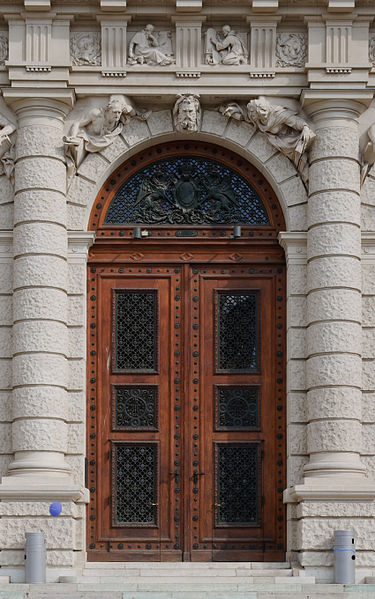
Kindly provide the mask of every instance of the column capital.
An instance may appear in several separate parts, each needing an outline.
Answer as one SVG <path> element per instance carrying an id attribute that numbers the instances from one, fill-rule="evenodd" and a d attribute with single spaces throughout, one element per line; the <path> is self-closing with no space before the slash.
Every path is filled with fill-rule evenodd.
<path id="1" fill-rule="evenodd" d="M 75 95 L 74 90 L 65 88 L 60 89 L 56 88 L 52 88 L 48 89 L 44 88 L 4 88 L 2 92 L 5 102 L 18 114 L 26 110 L 33 111 L 37 114 L 39 108 L 39 114 L 47 110 L 60 112 L 63 118 L 71 111 L 75 103 Z"/>
<path id="2" fill-rule="evenodd" d="M 327 89 L 313 90 L 310 89 L 302 91 L 301 98 L 301 104 L 308 115 L 316 120 L 329 119 L 331 126 L 340 126 L 342 120 L 355 120 L 369 107 L 373 99 L 373 92 L 365 89 L 360 90 L 342 89 Z"/>

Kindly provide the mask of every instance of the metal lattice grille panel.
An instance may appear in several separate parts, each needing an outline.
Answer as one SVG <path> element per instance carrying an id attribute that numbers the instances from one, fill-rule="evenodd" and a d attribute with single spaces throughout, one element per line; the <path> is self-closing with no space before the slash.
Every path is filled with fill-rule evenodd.
<path id="1" fill-rule="evenodd" d="M 216 502 L 218 506 L 216 510 L 216 524 L 219 526 L 254 525 L 258 523 L 259 473 L 258 444 L 243 444 L 239 445 L 227 444 L 218 444 L 216 454 Z"/>
<path id="2" fill-rule="evenodd" d="M 217 361 L 218 369 L 229 371 L 254 370 L 257 368 L 257 295 L 254 293 L 247 293 L 237 292 L 223 293 L 221 291 L 218 295 L 217 336 L 217 344 L 218 350 Z"/>
<path id="3" fill-rule="evenodd" d="M 129 178 L 116 193 L 105 216 L 105 224 L 216 224 L 235 223 L 253 225 L 270 225 L 267 212 L 258 194 L 238 172 L 212 159 L 194 156 L 176 156 L 157 161 L 143 168 Z"/>
<path id="4" fill-rule="evenodd" d="M 157 297 L 155 291 L 122 291 L 115 294 L 115 364 L 117 370 L 155 370 L 157 366 L 156 337 L 157 323 Z"/>
<path id="5" fill-rule="evenodd" d="M 114 422 L 114 427 L 117 429 L 127 430 L 131 429 L 138 430 L 157 430 L 157 386 L 139 386 L 141 387 L 120 385 L 114 387 L 114 411 L 115 415 Z"/>
<path id="6" fill-rule="evenodd" d="M 113 486 L 115 511 L 113 519 L 115 525 L 130 526 L 155 526 L 157 522 L 157 511 L 156 507 L 157 497 L 157 448 L 155 444 L 115 444 L 114 461 Z"/>
<path id="7" fill-rule="evenodd" d="M 222 429 L 256 429 L 258 426 L 258 388 L 254 387 L 238 386 L 225 386 L 217 388 L 216 406 L 217 414 L 217 428 Z"/>

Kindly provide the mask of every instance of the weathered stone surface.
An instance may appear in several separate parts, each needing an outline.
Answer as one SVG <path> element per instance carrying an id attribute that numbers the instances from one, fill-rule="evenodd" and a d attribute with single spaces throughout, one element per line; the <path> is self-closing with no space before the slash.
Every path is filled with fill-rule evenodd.
<path id="1" fill-rule="evenodd" d="M 306 280 L 307 274 L 306 265 L 296 264 L 290 264 L 288 270 L 288 294 L 306 294 Z"/>
<path id="2" fill-rule="evenodd" d="M 336 517 L 338 513 L 343 517 L 369 518 L 373 518 L 373 506 L 372 502 L 359 501 L 353 502 L 342 502 L 338 501 L 330 502 L 318 501 L 299 502 L 296 510 L 298 518 L 309 517 L 329 518 Z"/>
<path id="3" fill-rule="evenodd" d="M 272 175 L 275 181 L 279 183 L 296 175 L 296 171 L 295 167 L 291 161 L 286 156 L 279 152 L 267 161 L 267 168 Z"/>
<path id="4" fill-rule="evenodd" d="M 297 359 L 306 358 L 306 328 L 291 328 L 288 332 L 287 341 L 288 355 L 288 359 L 292 358 Z"/>
<path id="5" fill-rule="evenodd" d="M 362 392 L 362 421 L 368 423 L 375 423 L 375 390 L 369 392 Z M 375 443 L 374 445 L 374 454 L 375 452 Z"/>
<path id="6" fill-rule="evenodd" d="M 311 163 L 319 159 L 336 157 L 351 158 L 359 162 L 359 146 L 357 133 L 355 129 L 348 127 L 326 127 L 316 130 L 316 137 L 310 151 L 310 159 Z"/>
<path id="7" fill-rule="evenodd" d="M 308 285 L 310 289 L 329 287 L 346 287 L 352 289 L 356 289 L 360 291 L 362 285 L 361 278 L 360 263 L 358 259 L 345 256 L 328 256 L 315 259 L 308 264 Z"/>
<path id="8" fill-rule="evenodd" d="M 375 229 L 375 207 L 373 206 L 369 206 L 362 204 L 361 209 L 361 227 L 363 231 L 374 231 Z"/>
<path id="9" fill-rule="evenodd" d="M 290 326 L 300 326 L 302 327 L 306 326 L 306 297 L 302 296 L 291 296 L 287 301 L 287 310 L 290 317 Z"/>
<path id="10" fill-rule="evenodd" d="M 61 355 L 38 353 L 40 354 L 26 354 L 15 356 L 13 363 L 13 382 L 15 386 L 28 385 L 55 385 L 65 387 L 67 382 L 67 360 Z"/>
<path id="11" fill-rule="evenodd" d="M 14 190 L 12 185 L 10 181 L 5 175 L 1 175 L 0 178 L 0 205 L 6 204 L 12 202 L 13 202 L 14 196 Z"/>
<path id="12" fill-rule="evenodd" d="M 288 361 L 287 368 L 287 372 L 288 374 L 287 379 L 287 383 L 288 391 L 304 391 L 306 388 L 305 365 L 305 360 L 299 360 L 293 359 Z"/>
<path id="13" fill-rule="evenodd" d="M 87 223 L 89 215 L 89 210 L 82 206 L 73 204 L 68 202 L 67 207 L 67 224 L 68 230 L 75 231 L 80 230 L 85 230 Z"/>
<path id="14" fill-rule="evenodd" d="M 54 254 L 59 256 L 66 257 L 67 249 L 67 238 L 66 229 L 58 224 L 48 223 L 25 223 L 16 227 L 14 231 L 14 253 L 16 257 L 22 254 L 36 253 L 47 254 Z"/>
<path id="15" fill-rule="evenodd" d="M 374 369 L 375 361 L 373 360 L 363 360 L 363 390 L 375 390 L 375 367 Z"/>
<path id="16" fill-rule="evenodd" d="M 0 270 L 0 289 L 2 294 L 7 294 L 12 292 L 13 283 L 12 279 L 13 275 L 13 265 L 11 261 L 7 262 L 2 262 Z"/>
<path id="17" fill-rule="evenodd" d="M 367 204 L 371 206 L 375 206 L 375 181 L 374 172 L 370 172 L 370 174 L 366 178 L 362 187 L 361 192 L 361 201 L 365 204 Z"/>
<path id="18" fill-rule="evenodd" d="M 66 424 L 62 420 L 52 419 L 46 419 L 37 418 L 30 420 L 21 419 L 14 422 L 12 428 L 12 437 L 13 449 L 16 451 L 24 451 L 28 450 L 37 451 L 49 451 L 66 452 L 67 444 L 67 435 Z"/>
<path id="19" fill-rule="evenodd" d="M 287 440 L 288 448 L 288 454 L 299 455 L 303 455 L 307 454 L 307 435 L 306 426 L 303 424 L 292 423 L 288 425 L 288 442 Z"/>
<path id="20" fill-rule="evenodd" d="M 70 389 L 67 393 L 68 411 L 68 420 L 74 422 L 84 422 L 85 418 L 86 406 L 86 398 L 85 394 L 83 390 L 77 391 L 70 391 Z"/>
<path id="21" fill-rule="evenodd" d="M 360 205 L 358 201 L 353 201 L 353 197 L 352 193 L 344 190 L 332 191 L 322 192 L 309 198 L 308 213 L 308 226 L 310 227 L 315 224 L 329 222 L 347 222 L 360 225 Z"/>
<path id="22" fill-rule="evenodd" d="M 58 223 L 64 226 L 66 219 L 66 202 L 61 193 L 45 190 L 36 189 L 34 190 L 25 190 L 17 193 L 17 200 L 14 206 L 14 219 L 16 223 L 35 221 L 45 221 Z"/>
<path id="23" fill-rule="evenodd" d="M 308 461 L 308 456 L 293 456 L 293 455 L 288 458 L 287 481 L 287 485 L 290 486 L 302 483 L 304 476 L 304 467 Z M 289 542 L 293 541 L 289 536 Z"/>
<path id="24" fill-rule="evenodd" d="M 307 226 L 307 204 L 301 204 L 297 205 L 293 205 L 289 207 L 288 212 L 286 216 L 286 220 L 288 224 L 288 229 L 291 231 L 305 231 Z"/>
<path id="25" fill-rule="evenodd" d="M 49 319 L 59 321 L 65 323 L 67 318 L 67 310 L 68 300 L 66 292 L 60 289 L 48 288 L 28 288 L 17 290 L 14 294 L 14 318 L 15 322 L 25 319 Z"/>
<path id="26" fill-rule="evenodd" d="M 85 331 L 83 327 L 77 326 L 79 327 L 68 327 L 68 353 L 69 357 L 74 358 L 85 358 Z"/>
<path id="27" fill-rule="evenodd" d="M 173 130 L 172 116 L 170 110 L 162 110 L 160 111 L 152 112 L 147 121 L 148 126 L 153 136 L 158 135 L 174 131 Z"/>
<path id="28" fill-rule="evenodd" d="M 3 516 L 28 516 L 26 515 L 45 517 L 50 518 L 50 514 L 49 510 L 50 506 L 50 501 L 25 501 L 3 500 L 0 504 L 0 515 Z M 65 517 L 70 516 L 74 518 L 82 518 L 83 516 L 82 505 L 78 505 L 73 502 L 60 500 L 62 508 L 61 517 Z"/>
<path id="29" fill-rule="evenodd" d="M 340 386 L 345 385 L 350 387 L 354 386 L 361 387 L 361 360 L 359 356 L 348 354 L 334 354 L 332 355 L 323 355 L 310 357 L 306 364 L 306 373 L 307 385 L 309 389 L 317 387 L 336 385 Z"/>
<path id="30" fill-rule="evenodd" d="M 69 325 L 74 326 L 79 326 L 82 324 L 83 320 L 82 320 L 85 308 L 84 303 L 84 297 L 81 295 L 69 295 L 68 298 L 68 321 Z"/>
<path id="31" fill-rule="evenodd" d="M 23 549 L 25 541 L 25 532 L 45 532 L 46 544 L 47 548 L 58 549 L 78 549 L 79 547 L 76 541 L 76 521 L 70 517 L 60 517 L 58 518 L 39 517 L 29 518 L 7 517 L 2 517 L 2 526 L 0 532 L 0 542 L 3 548 Z"/>
<path id="32" fill-rule="evenodd" d="M 0 358 L 10 358 L 12 355 L 12 329 L 7 326 L 0 326 Z"/>
<path id="33" fill-rule="evenodd" d="M 363 293 L 370 295 L 375 295 L 375 264 L 369 264 L 364 261 L 362 264 L 362 271 L 363 289 Z"/>
<path id="34" fill-rule="evenodd" d="M 71 469 L 72 477 L 75 483 L 84 486 L 85 476 L 85 464 L 84 453 L 79 454 L 67 454 L 65 457 L 67 463 Z"/>
<path id="35" fill-rule="evenodd" d="M 307 298 L 307 305 L 309 322 L 315 322 L 323 320 L 351 320 L 361 323 L 361 305 L 360 296 L 357 291 L 349 289 L 323 289 L 325 290 L 318 289 L 309 294 Z"/>
<path id="36" fill-rule="evenodd" d="M 0 390 L 0 422 L 12 422 L 12 394 L 11 390 Z M 0 447 L 0 453 L 1 451 L 1 445 Z"/>
<path id="37" fill-rule="evenodd" d="M 340 420 L 324 421 L 323 420 L 310 422 L 307 427 L 307 445 L 310 453 L 323 452 L 339 452 L 343 451 L 360 452 L 362 448 L 361 435 L 361 423 L 355 420 Z"/>
<path id="38" fill-rule="evenodd" d="M 288 207 L 300 204 L 303 204 L 307 202 L 307 193 L 299 174 L 280 183 L 279 187 L 285 198 L 285 203 Z"/>
<path id="39" fill-rule="evenodd" d="M 109 146 L 101 150 L 100 155 L 111 163 L 118 159 L 121 155 L 125 153 L 127 149 L 127 147 L 122 137 L 119 134 L 112 142 Z"/>
<path id="40" fill-rule="evenodd" d="M 71 423 L 68 427 L 68 447 L 67 452 L 71 454 L 83 454 L 85 447 L 85 426 L 81 423 Z"/>
<path id="41" fill-rule="evenodd" d="M 122 134 L 127 144 L 132 147 L 144 140 L 149 138 L 150 136 L 149 130 L 146 123 L 135 119 L 131 119 L 124 128 L 123 132 Z"/>
<path id="42" fill-rule="evenodd" d="M 310 194 L 321 192 L 325 192 L 329 190 L 344 190 L 356 192 L 353 196 L 353 202 L 359 202 L 358 195 L 360 191 L 359 178 L 359 165 L 356 161 L 341 159 L 331 159 L 313 163 L 310 167 L 309 175 L 310 187 Z"/>
<path id="43" fill-rule="evenodd" d="M 332 550 L 319 552 L 319 551 L 304 552 L 300 552 L 299 555 L 301 565 L 305 567 L 312 566 L 332 566 L 334 558 L 333 552 Z M 356 562 L 358 566 L 374 566 L 374 557 L 372 552 L 365 551 L 357 551 L 356 556 Z M 335 507 L 336 503 L 331 505 Z"/>
<path id="44" fill-rule="evenodd" d="M 59 159 L 63 162 L 65 161 L 64 154 L 64 149 L 62 139 L 62 133 L 60 128 L 45 125 L 41 130 L 41 126 L 23 126 L 18 131 L 16 146 L 16 160 L 26 157 L 42 156 L 47 157 L 54 157 Z"/>
<path id="45" fill-rule="evenodd" d="M 2 453 L 0 455 L 0 475 L 1 477 L 6 475 L 8 468 L 9 465 L 13 457 L 14 456 L 10 453 L 11 449 L 9 450 L 9 454 L 5 454 L 5 449 L 1 449 Z M 1 552 L 0 554 L 0 561 L 1 559 Z"/>
<path id="46" fill-rule="evenodd" d="M 12 295 L 0 295 L 0 326 L 7 326 L 12 324 Z"/>
<path id="47" fill-rule="evenodd" d="M 375 326 L 375 296 L 371 295 L 372 296 L 362 296 L 362 306 L 363 326 L 369 327 L 371 326 Z M 371 332 L 367 334 L 371 335 Z M 364 332 L 365 335 L 365 329 Z"/>
<path id="48" fill-rule="evenodd" d="M 260 132 L 256 132 L 252 137 L 247 147 L 250 152 L 262 163 L 264 163 L 272 156 L 277 153 L 277 151 L 274 146 L 272 146 L 265 135 Z"/>
<path id="49" fill-rule="evenodd" d="M 0 389 L 10 389 L 12 385 L 12 360 L 4 358 L 0 360 Z"/>
<path id="50" fill-rule="evenodd" d="M 86 264 L 68 263 L 68 294 L 83 294 L 85 290 L 86 284 Z"/>
<path id="51" fill-rule="evenodd" d="M 25 417 L 30 418 L 47 417 L 65 420 L 68 415 L 68 400 L 66 390 L 60 387 L 45 387 L 40 386 L 36 387 L 22 387 L 14 389 L 12 395 L 12 402 L 13 416 L 15 419 Z"/>
<path id="52" fill-rule="evenodd" d="M 358 323 L 348 322 L 321 322 L 311 324 L 308 330 L 307 341 L 307 355 L 311 355 L 328 352 L 345 352 L 349 351 L 361 355 L 362 349 L 361 328 Z"/>
<path id="53" fill-rule="evenodd" d="M 298 522 L 298 550 L 317 550 L 332 549 L 335 530 L 354 530 L 355 534 L 357 549 L 364 550 L 374 550 L 375 546 L 375 520 L 372 518 L 339 518 L 304 518 Z"/>
<path id="54" fill-rule="evenodd" d="M 307 421 L 307 398 L 306 393 L 296 392 L 288 392 L 288 406 L 289 418 L 290 422 L 299 423 L 303 423 Z"/>
<path id="55" fill-rule="evenodd" d="M 371 455 L 375 455 L 374 435 L 375 433 L 375 423 L 364 423 L 362 426 L 362 433 L 363 449 L 362 447 L 363 454 Z"/>
<path id="56" fill-rule="evenodd" d="M 69 359 L 69 369 L 70 373 L 69 382 L 69 390 L 80 390 L 85 388 L 85 361 L 82 359 Z"/>
<path id="57" fill-rule="evenodd" d="M 94 182 L 98 181 L 102 177 L 104 172 L 108 169 L 110 173 L 109 164 L 100 153 L 91 153 L 87 155 L 87 156 L 79 167 L 78 174 Z"/>
<path id="58" fill-rule="evenodd" d="M 18 192 L 23 190 L 39 188 L 45 189 L 49 189 L 53 191 L 58 191 L 65 195 L 66 185 L 66 169 L 64 164 L 58 159 L 42 157 L 35 157 L 22 160 L 15 165 L 15 191 Z"/>
<path id="59" fill-rule="evenodd" d="M 93 202 L 96 195 L 96 186 L 93 182 L 88 180 L 83 177 L 76 175 L 73 179 L 69 188 L 67 195 L 67 200 L 73 204 L 81 206 L 85 206 L 89 205 Z M 105 162 L 103 158 L 101 162 Z M 68 206 L 68 212 L 70 209 L 68 204 Z"/>
<path id="60" fill-rule="evenodd" d="M 306 403 L 308 420 L 320 420 L 323 416 L 328 419 L 341 418 L 356 419 L 361 420 L 361 390 L 354 388 L 337 386 L 330 388 L 320 388 L 309 390 L 308 399 Z"/>
<path id="61" fill-rule="evenodd" d="M 12 444 L 11 440 L 12 426 L 10 423 L 6 423 L 2 422 L 0 425 L 1 447 L 1 452 L 4 454 L 8 454 L 12 453 Z"/>
<path id="62" fill-rule="evenodd" d="M 13 202 L 10 203 L 1 205 L 0 214 L 0 229 L 3 230 L 12 230 L 14 217 L 14 209 L 13 211 L 14 206 Z"/>
<path id="63" fill-rule="evenodd" d="M 66 356 L 68 347 L 67 329 L 64 323 L 53 321 L 47 321 L 22 321 L 15 324 L 14 329 L 14 353 L 20 353 L 34 351 L 59 353 Z"/>
<path id="64" fill-rule="evenodd" d="M 215 135 L 222 136 L 228 122 L 226 118 L 221 115 L 218 111 L 214 111 L 204 110 L 203 113 L 202 123 L 201 130 L 208 133 Z"/>
<path id="65" fill-rule="evenodd" d="M 255 131 L 255 127 L 247 123 L 240 122 L 230 118 L 227 128 L 226 128 L 224 137 L 242 146 L 246 146 Z"/>
<path id="66" fill-rule="evenodd" d="M 313 227 L 309 232 L 307 246 L 307 254 L 308 258 L 319 256 L 340 254 L 361 257 L 361 243 L 360 230 L 358 226 L 344 223 L 340 224 L 325 224 Z"/>
<path id="67" fill-rule="evenodd" d="M 65 259 L 61 257 L 48 255 L 33 255 L 29 256 L 21 256 L 15 261 L 14 272 L 14 289 L 29 286 L 53 287 L 65 289 L 67 280 L 66 277 L 67 264 Z"/>

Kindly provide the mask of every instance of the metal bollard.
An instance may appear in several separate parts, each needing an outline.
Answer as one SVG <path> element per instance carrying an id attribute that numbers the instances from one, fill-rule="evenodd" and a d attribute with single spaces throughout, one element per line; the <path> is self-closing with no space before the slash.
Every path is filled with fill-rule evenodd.
<path id="1" fill-rule="evenodd" d="M 338 530 L 334 532 L 334 539 L 335 541 L 333 550 L 334 552 L 334 582 L 340 584 L 355 584 L 355 561 L 356 557 L 355 554 L 356 550 L 354 544 L 354 531 Z"/>
<path id="2" fill-rule="evenodd" d="M 26 583 L 42 583 L 46 582 L 46 553 L 44 532 L 33 532 L 31 533 L 26 533 L 25 558 L 25 579 Z"/>

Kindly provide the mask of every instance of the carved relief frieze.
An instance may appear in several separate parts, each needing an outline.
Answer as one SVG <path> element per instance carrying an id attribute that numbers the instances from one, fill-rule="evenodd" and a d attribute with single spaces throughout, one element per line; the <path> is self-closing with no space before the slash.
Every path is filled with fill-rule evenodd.
<path id="1" fill-rule="evenodd" d="M 241 106 L 235 103 L 225 104 L 218 109 L 226 117 L 244 121 L 253 125 L 266 136 L 269 142 L 278 150 L 290 159 L 295 165 L 305 185 L 308 180 L 308 151 L 315 136 L 315 134 L 311 127 L 304 118 L 291 109 L 281 106 L 271 104 L 266 98 L 261 96 L 257 99 L 250 100 L 246 107 Z"/>
<path id="2" fill-rule="evenodd" d="M 301 33 L 292 33 L 282 32 L 277 35 L 276 42 L 276 66 L 281 68 L 292 67 L 303 67 L 307 59 L 307 38 L 305 34 Z"/>
<path id="3" fill-rule="evenodd" d="M 15 132 L 17 128 L 17 116 L 5 104 L 1 97 L 0 104 L 0 176 L 5 175 L 13 184 L 14 180 L 14 169 L 15 147 Z"/>
<path id="4" fill-rule="evenodd" d="M 0 66 L 4 66 L 5 62 L 8 58 L 8 35 L 4 32 L 0 32 Z"/>
<path id="5" fill-rule="evenodd" d="M 99 66 L 101 63 L 101 36 L 99 32 L 88 32 L 85 31 L 81 32 L 72 32 L 70 39 L 70 45 L 72 61 L 72 64 L 78 66 Z"/>
<path id="6" fill-rule="evenodd" d="M 185 93 L 178 96 L 173 109 L 173 118 L 176 131 L 183 132 L 196 132 L 200 130 L 201 124 L 202 112 L 200 102 L 200 96 L 196 94 Z"/>
<path id="7" fill-rule="evenodd" d="M 128 65 L 134 65 L 139 64 L 141 65 L 146 64 L 152 66 L 165 66 L 174 63 L 174 54 L 172 44 L 172 35 L 171 31 L 163 31 L 155 32 L 155 28 L 152 24 L 148 24 L 140 31 L 134 34 L 130 40 L 128 50 Z"/>
<path id="8" fill-rule="evenodd" d="M 375 65 L 375 35 L 372 35 L 369 40 L 369 59 L 372 64 Z"/>
<path id="9" fill-rule="evenodd" d="M 220 31 L 216 31 L 214 28 L 210 28 L 205 32 L 204 47 L 204 59 L 206 64 L 211 65 L 223 64 L 224 65 L 239 65 L 248 63 L 248 49 L 240 34 L 234 31 L 230 25 L 224 25 Z"/>

